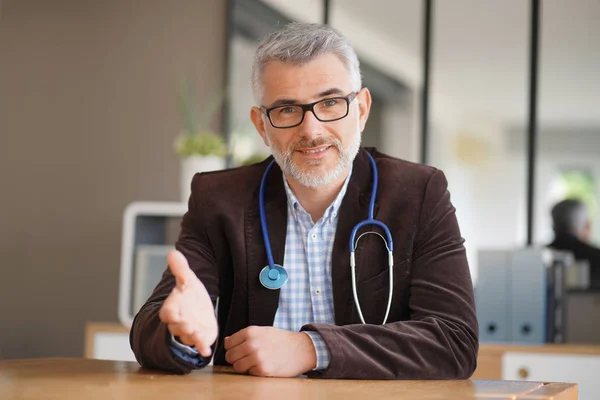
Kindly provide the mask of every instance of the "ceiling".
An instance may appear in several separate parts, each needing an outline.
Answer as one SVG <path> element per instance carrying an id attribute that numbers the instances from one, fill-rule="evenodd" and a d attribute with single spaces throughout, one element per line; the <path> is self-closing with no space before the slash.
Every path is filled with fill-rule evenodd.
<path id="1" fill-rule="evenodd" d="M 530 14 L 530 2 L 522 0 L 453 0 L 435 2 L 431 80 L 433 100 L 437 94 L 442 94 L 465 113 L 487 116 L 515 125 L 525 125 L 528 105 Z M 600 23 L 600 0 L 543 0 L 542 5 L 542 16 L 540 36 L 539 103 L 538 115 L 541 122 L 547 124 L 565 123 L 588 126 L 600 124 Z M 333 2 L 334 6 L 332 13 L 336 12 L 336 3 L 346 13 L 372 27 L 372 31 L 386 36 L 421 62 L 422 0 L 338 0 Z"/>
<path id="2" fill-rule="evenodd" d="M 467 117 L 489 118 L 513 126 L 526 126 L 529 92 L 530 0 L 445 0 L 434 2 L 431 83 L 432 112 L 451 107 Z M 540 40 L 538 115 L 541 124 L 591 126 L 600 125 L 600 33 L 600 0 L 543 0 Z M 333 27 L 340 27 L 343 33 L 350 37 L 363 58 L 371 58 L 385 69 L 405 70 L 397 76 L 417 76 L 421 81 L 423 0 L 332 0 L 331 19 Z M 288 15 L 293 19 L 318 22 L 322 19 L 322 0 L 304 0 L 301 4 L 284 0 L 263 0 Z"/>

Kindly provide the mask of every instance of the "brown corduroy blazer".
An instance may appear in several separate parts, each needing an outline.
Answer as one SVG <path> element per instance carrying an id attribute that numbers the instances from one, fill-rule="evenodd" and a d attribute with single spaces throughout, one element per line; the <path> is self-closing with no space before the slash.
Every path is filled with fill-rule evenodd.
<path id="1" fill-rule="evenodd" d="M 440 170 L 387 156 L 374 149 L 361 149 L 354 162 L 352 175 L 340 209 L 333 251 L 332 277 L 335 324 L 307 324 L 301 329 L 316 331 L 322 336 L 331 354 L 331 363 L 325 371 L 308 373 L 325 378 L 385 379 L 466 379 L 475 371 L 478 348 L 478 330 L 471 277 L 463 244 L 444 174 Z M 272 326 L 278 305 L 279 290 L 267 290 L 258 280 L 259 271 L 267 264 L 260 224 L 258 198 L 260 181 L 271 157 L 262 163 L 229 170 L 198 174 L 193 178 L 189 209 L 183 219 L 176 247 L 186 256 L 192 269 L 206 287 L 213 301 L 219 298 L 218 316 L 219 334 L 214 350 L 216 365 L 226 364 L 222 339 L 250 325 Z M 172 355 L 168 343 L 168 329 L 158 318 L 158 311 L 176 283 L 168 268 L 152 295 L 136 316 L 131 330 L 130 341 L 138 362 L 144 367 L 183 373 L 190 372 L 190 367 Z M 387 324 L 382 326 L 388 295 L 388 271 L 387 252 L 380 238 L 369 234 L 360 240 L 356 253 L 358 295 L 367 325 L 361 324 L 353 299 L 349 261 L 349 237 L 354 224 L 367 218 L 372 186 L 372 173 L 366 151 L 371 152 L 377 164 L 379 180 L 374 217 L 388 225 L 394 241 L 394 283 L 393 302 Z M 281 170 L 275 165 L 267 182 L 265 207 L 274 260 L 278 264 L 283 264 L 287 221 L 287 202 Z"/>

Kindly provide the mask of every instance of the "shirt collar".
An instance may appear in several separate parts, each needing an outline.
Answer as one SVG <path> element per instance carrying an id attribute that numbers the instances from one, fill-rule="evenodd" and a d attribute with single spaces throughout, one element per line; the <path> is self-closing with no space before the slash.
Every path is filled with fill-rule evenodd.
<path id="1" fill-rule="evenodd" d="M 329 219 L 330 221 L 337 217 L 339 209 L 345 195 L 352 173 L 353 165 L 351 164 L 349 173 L 340 191 L 334 200 L 325 211 L 322 219 Z M 288 204 L 288 209 L 296 221 L 298 221 L 298 213 L 303 213 L 308 214 L 301 205 L 290 187 L 284 174 L 282 173 Z"/>

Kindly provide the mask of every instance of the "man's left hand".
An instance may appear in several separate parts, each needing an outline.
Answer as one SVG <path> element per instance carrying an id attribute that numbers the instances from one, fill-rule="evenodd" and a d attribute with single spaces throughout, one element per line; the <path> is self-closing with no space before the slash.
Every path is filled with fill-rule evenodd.
<path id="1" fill-rule="evenodd" d="M 226 359 L 237 372 L 247 372 L 253 375 L 276 377 L 294 377 L 306 373 L 316 367 L 316 353 L 311 338 L 303 332 L 294 332 L 270 327 L 250 326 L 224 339 L 224 345 L 226 352 Z"/>

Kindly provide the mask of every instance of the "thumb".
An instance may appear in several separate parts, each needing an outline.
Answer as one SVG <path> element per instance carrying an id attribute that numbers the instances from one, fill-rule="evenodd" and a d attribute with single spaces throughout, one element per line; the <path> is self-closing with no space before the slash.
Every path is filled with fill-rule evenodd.
<path id="1" fill-rule="evenodd" d="M 192 277 L 193 273 L 190 268 L 186 258 L 182 253 L 176 250 L 172 250 L 168 255 L 167 259 L 169 268 L 172 273 L 176 279 L 177 284 L 180 288 L 184 288 L 189 282 Z"/>

